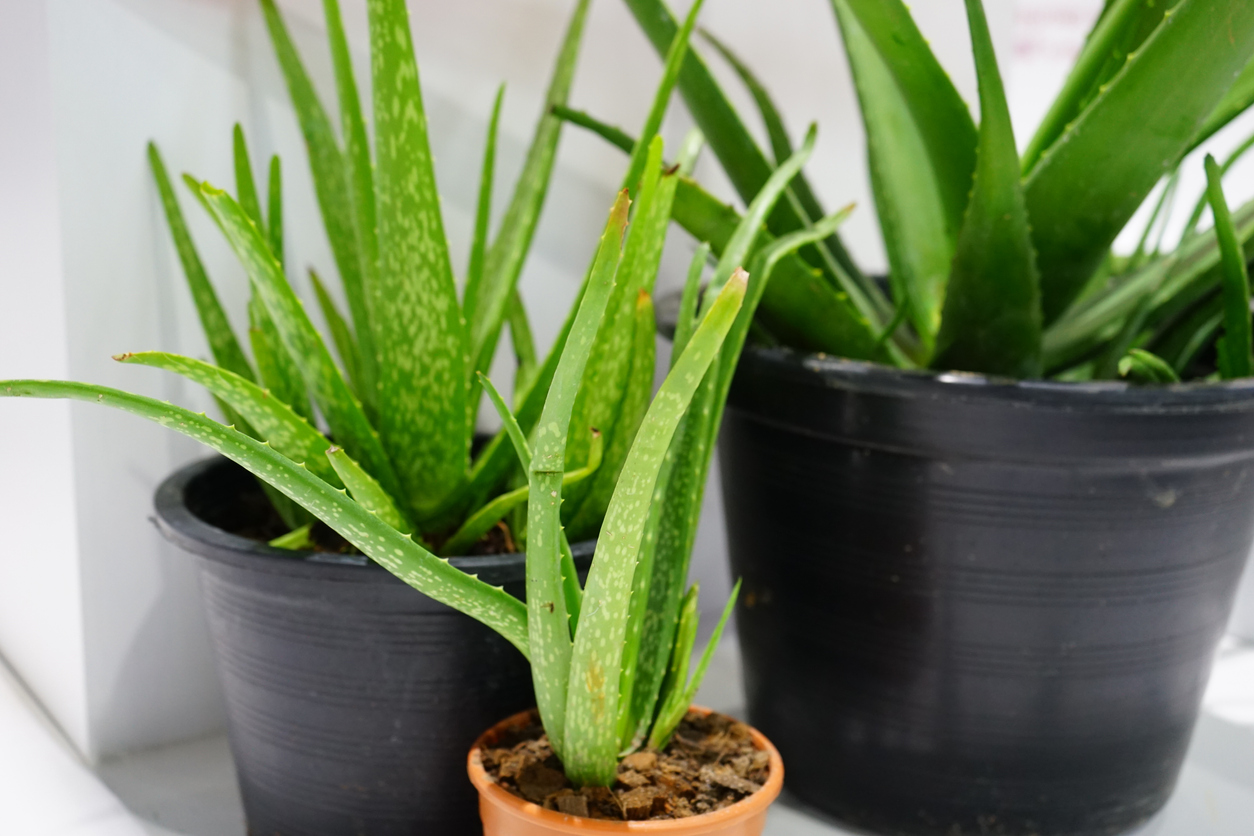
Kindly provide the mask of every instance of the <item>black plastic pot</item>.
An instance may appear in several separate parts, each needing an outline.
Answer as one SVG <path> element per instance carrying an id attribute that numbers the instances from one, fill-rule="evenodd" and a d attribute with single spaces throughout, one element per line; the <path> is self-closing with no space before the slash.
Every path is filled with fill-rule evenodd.
<path id="1" fill-rule="evenodd" d="M 158 525 L 169 539 L 199 558 L 201 585 L 227 708 L 229 734 L 250 833 L 260 836 L 385 836 L 480 833 L 476 794 L 463 772 L 466 753 L 479 734 L 500 719 L 534 704 L 529 667 L 520 653 L 487 627 L 422 595 L 364 557 L 284 551 L 230 533 L 209 523 L 234 517 L 264 499 L 253 477 L 223 458 L 213 458 L 179 470 L 162 484 L 155 497 Z M 522 555 L 452 558 L 453 564 L 522 596 L 525 577 Z M 586 564 L 593 544 L 575 545 L 576 559 Z"/>
<path id="2" fill-rule="evenodd" d="M 737 614 L 751 721 L 777 744 L 788 766 L 787 785 L 801 799 L 857 827 L 893 834 L 1114 834 L 1133 828 L 1165 805 L 1181 767 L 1216 648 L 1254 532 L 1254 382 L 1160 388 L 996 381 L 976 376 L 922 374 L 777 350 L 749 349 L 742 355 L 721 437 L 723 489 L 733 570 L 745 580 Z"/>

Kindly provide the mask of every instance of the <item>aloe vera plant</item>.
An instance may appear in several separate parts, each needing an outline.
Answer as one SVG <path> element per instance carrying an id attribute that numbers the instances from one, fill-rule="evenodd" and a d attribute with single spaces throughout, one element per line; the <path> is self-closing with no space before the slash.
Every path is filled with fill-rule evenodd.
<path id="1" fill-rule="evenodd" d="M 60 381 L 0 380 L 0 397 L 73 398 L 124 410 L 196 439 L 254 474 L 293 520 L 317 519 L 411 586 L 493 628 L 529 659 L 543 726 L 576 785 L 609 785 L 621 756 L 647 746 L 664 748 L 696 693 L 735 601 L 735 589 L 700 661 L 689 671 L 697 630 L 697 588 L 685 585 L 704 484 L 736 360 L 772 279 L 802 249 L 831 238 L 849 209 L 756 248 L 763 223 L 784 199 L 813 148 L 814 134 L 776 168 L 718 245 L 719 258 L 704 293 L 700 287 L 712 248 L 700 247 L 689 271 L 671 368 L 656 396 L 650 397 L 654 371 L 653 290 L 667 228 L 703 140 L 694 130 L 668 165 L 658 132 L 695 24 L 699 2 L 668 50 L 667 65 L 579 297 L 553 349 L 541 363 L 529 342 L 516 291 L 517 276 L 553 160 L 551 152 L 587 1 L 579 1 L 527 169 L 496 241 L 488 245 L 484 185 L 467 290 L 475 312 L 457 300 L 439 217 L 403 0 L 370 0 L 375 111 L 374 162 L 370 160 L 335 1 L 325 3 L 345 119 L 343 149 L 334 136 L 272 4 L 262 1 L 304 130 L 324 218 L 349 302 L 349 315 L 341 315 L 318 275 L 311 276 L 339 362 L 288 283 L 282 248 L 281 168 L 272 162 L 268 206 L 262 211 L 242 132 L 236 131 L 236 194 L 191 179 L 190 184 L 243 263 L 252 285 L 252 363 L 233 334 L 195 250 L 157 149 L 149 151 L 174 238 L 207 333 L 214 363 L 155 351 L 120 355 L 118 360 L 170 370 L 204 386 L 221 403 L 226 424 L 174 405 L 100 386 Z M 526 603 L 458 569 L 440 554 L 459 550 L 510 515 L 525 518 Z M 508 322 L 522 372 L 512 406 L 484 374 L 480 358 Z M 479 392 L 486 393 L 504 425 L 472 463 L 468 455 L 472 411 Z M 577 575 L 569 546 L 570 527 L 600 523 L 601 534 L 585 585 Z M 305 523 L 281 540 L 300 546 Z M 489 138 L 484 184 L 491 178 L 493 139 Z M 513 471 L 523 484 L 499 490 Z M 384 295 L 399 303 L 379 312 Z M 313 422 L 320 414 L 331 434 Z"/>
<path id="2" fill-rule="evenodd" d="M 118 356 L 121 361 L 156 366 L 190 378 L 213 392 L 228 423 L 279 450 L 358 498 L 373 495 L 372 505 L 440 554 L 464 553 L 492 528 L 514 524 L 507 542 L 525 543 L 525 518 L 517 510 L 527 494 L 519 466 L 503 431 L 472 460 L 471 447 L 482 389 L 480 384 L 506 325 L 518 360 L 515 417 L 527 432 L 534 430 L 567 333 L 541 364 L 517 286 L 551 179 L 562 123 L 550 110 L 567 101 L 590 0 L 576 0 L 531 147 L 503 218 L 495 232 L 491 228 L 496 142 L 504 87 L 496 96 L 486 140 L 473 239 L 460 299 L 444 231 L 407 12 L 398 0 L 369 2 L 374 125 L 368 132 L 337 1 L 325 0 L 324 9 L 340 114 L 338 133 L 272 0 L 259 0 L 304 139 L 319 207 L 347 305 L 343 313 L 323 276 L 311 269 L 309 278 L 329 339 L 315 326 L 295 291 L 283 246 L 282 170 L 277 156 L 270 161 L 263 202 L 242 127 L 234 131 L 235 181 L 233 193 L 185 175 L 183 180 L 226 238 L 245 269 L 252 292 L 247 340 L 238 339 L 197 254 L 171 177 L 155 144 L 148 155 L 174 241 L 214 362 L 151 352 Z M 626 279 L 607 302 L 607 327 L 597 334 L 587 375 L 576 401 L 577 426 L 563 470 L 570 499 L 562 511 L 572 538 L 595 537 L 608 505 L 610 491 L 645 412 L 652 376 L 654 323 L 641 310 L 636 293 L 651 293 L 676 179 L 642 149 L 629 176 L 643 214 L 625 249 Z M 294 532 L 275 541 L 278 546 L 305 547 L 312 517 L 277 491 L 266 487 L 276 509 Z M 674 88 L 673 79 L 661 85 L 659 114 Z M 341 452 L 328 462 L 328 434 Z M 661 116 L 644 127 L 652 137 Z"/>
<path id="3" fill-rule="evenodd" d="M 1164 228 L 1176 172 L 1195 163 L 1188 154 L 1254 104 L 1254 6 L 1241 0 L 1110 0 L 1095 24 L 1064 86 L 1020 157 L 981 0 L 965 0 L 980 91 L 978 125 L 900 0 L 831 0 L 861 107 L 867 140 L 869 176 L 889 264 L 886 289 L 860 271 L 835 233 L 812 242 L 782 263 L 759 312 L 755 339 L 907 368 L 953 369 L 1018 377 L 1103 378 L 1143 364 L 1128 353 L 1153 354 L 1186 380 L 1241 367 L 1216 360 L 1216 341 L 1248 315 L 1226 282 L 1233 268 L 1221 265 L 1225 221 L 1201 233 L 1195 229 L 1204 199 L 1175 248 L 1150 243 L 1150 227 Z M 684 99 L 736 189 L 748 202 L 793 148 L 778 109 L 744 60 L 711 35 L 706 38 L 746 85 L 770 140 L 769 155 L 759 147 L 700 55 L 690 49 L 677 80 Z M 689 180 L 678 187 L 674 220 L 719 251 L 736 215 Z M 825 214 L 805 178 L 797 177 L 770 216 L 754 249 L 765 249 L 775 238 L 814 227 Z M 679 27 L 663 0 L 624 0 L 659 54 L 665 51 Z M 1134 256 L 1113 255 L 1111 245 L 1160 182 L 1158 207 Z M 568 108 L 559 113 L 627 149 L 635 144 L 629 135 Z M 1248 248 L 1254 235 L 1254 202 L 1232 212 L 1233 241 Z"/>

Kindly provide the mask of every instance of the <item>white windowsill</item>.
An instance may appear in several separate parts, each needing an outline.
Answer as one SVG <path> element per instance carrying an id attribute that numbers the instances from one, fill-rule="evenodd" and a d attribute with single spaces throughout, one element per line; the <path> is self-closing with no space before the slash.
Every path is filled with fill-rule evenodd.
<path id="1" fill-rule="evenodd" d="M 24 836 L 243 836 L 244 824 L 226 737 L 217 736 L 110 759 L 92 772 L 77 756 L 9 671 L 0 667 L 0 833 L 20 833 Z M 1246 836 L 1254 814 L 1254 646 L 1227 640 L 1221 647 L 1191 751 L 1176 792 L 1165 811 L 1135 836 Z M 697 701 L 716 709 L 737 714 L 742 701 L 736 648 L 729 642 L 718 653 Z M 785 796 L 772 810 L 765 836 L 839 836 L 846 833 Z"/>

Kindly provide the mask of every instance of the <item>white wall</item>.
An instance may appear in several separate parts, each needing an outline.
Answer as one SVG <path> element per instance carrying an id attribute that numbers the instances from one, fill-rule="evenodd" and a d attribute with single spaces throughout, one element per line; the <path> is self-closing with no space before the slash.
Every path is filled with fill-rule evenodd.
<path id="1" fill-rule="evenodd" d="M 291 263 L 334 271 L 317 215 L 299 135 L 254 2 L 243 0 L 11 0 L 0 3 L 0 241 L 0 377 L 68 377 L 132 389 L 200 408 L 210 407 L 201 393 L 157 372 L 119 366 L 108 358 L 121 351 L 157 348 L 204 356 L 206 352 L 147 170 L 143 146 L 156 138 L 172 170 L 230 183 L 230 124 L 243 121 L 257 161 L 277 150 L 284 156 Z M 151 493 L 167 472 L 200 453 L 191 443 L 127 416 L 83 405 L 0 402 L 0 529 L 6 535 L 0 565 L 0 650 L 89 758 L 197 734 L 220 726 L 221 711 L 190 561 L 162 542 L 149 523 Z M 410 5 L 455 264 L 463 264 L 486 118 L 497 83 L 509 81 L 499 162 L 498 211 L 525 149 L 571 3 L 567 0 L 423 0 Z M 816 118 L 822 127 L 810 177 L 830 207 L 856 199 L 862 207 L 846 229 L 851 249 L 873 269 L 883 264 L 862 164 L 862 132 L 827 0 L 709 0 L 703 22 L 741 52 L 778 96 L 794 135 Z M 623 156 L 594 137 L 569 129 L 563 141 L 559 171 L 522 286 L 541 342 L 550 340 L 575 291 L 622 170 Z M 635 133 L 646 111 L 661 66 L 620 1 L 596 0 L 572 102 Z M 930 0 L 914 10 L 964 94 L 974 99 L 962 0 Z M 244 321 L 245 278 L 210 224 L 189 200 L 182 200 L 203 258 L 238 328 Z M 317 0 L 281 2 L 323 94 L 332 92 Z M 708 514 L 694 563 L 707 608 L 718 609 L 727 590 L 721 522 Z M 675 286 L 692 248 L 681 232 L 672 235 L 662 286 Z M 990 0 L 988 12 L 1004 59 L 1012 31 L 1011 0 Z M 364 60 L 364 3 L 343 0 L 351 39 Z M 732 196 L 709 160 L 699 170 L 717 192 Z M 665 133 L 673 142 L 689 125 L 683 113 L 674 113 Z M 739 101 L 746 101 L 721 64 L 710 61 Z"/>

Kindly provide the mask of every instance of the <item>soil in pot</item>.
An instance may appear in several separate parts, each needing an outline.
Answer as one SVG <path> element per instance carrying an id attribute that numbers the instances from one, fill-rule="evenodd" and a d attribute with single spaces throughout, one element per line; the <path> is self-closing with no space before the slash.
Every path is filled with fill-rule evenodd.
<path id="1" fill-rule="evenodd" d="M 661 820 L 685 818 L 724 809 L 762 789 L 770 775 L 770 753 L 755 746 L 749 726 L 724 715 L 690 711 L 677 729 L 671 743 L 662 752 L 642 751 L 629 756 L 620 763 L 615 786 L 575 788 L 565 777 L 560 759 L 553 752 L 534 711 L 529 725 L 512 728 L 493 747 L 482 750 L 482 766 L 498 785 L 519 798 L 567 815 L 610 820 Z"/>

